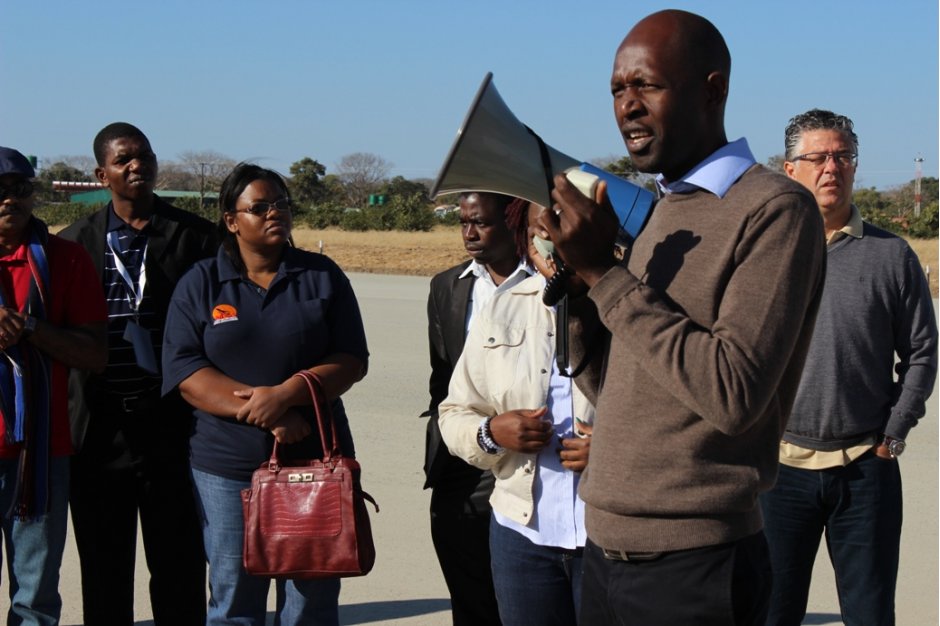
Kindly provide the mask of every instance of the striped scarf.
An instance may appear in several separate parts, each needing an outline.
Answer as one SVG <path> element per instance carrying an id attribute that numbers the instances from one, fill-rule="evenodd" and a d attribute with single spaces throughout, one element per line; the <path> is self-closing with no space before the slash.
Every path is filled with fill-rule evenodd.
<path id="1" fill-rule="evenodd" d="M 21 444 L 16 484 L 11 509 L 4 514 L 26 520 L 48 513 L 49 474 L 51 451 L 51 360 L 27 341 L 21 341 L 0 353 L 0 404 L 5 426 L 4 436 L 7 444 Z M 23 313 L 45 320 L 48 301 L 49 269 L 44 247 L 49 237 L 46 225 L 34 217 L 30 224 L 30 239 L 27 248 L 27 259 L 31 277 L 28 299 L 22 308 Z M 0 306 L 6 306 L 15 300 L 0 288 Z"/>

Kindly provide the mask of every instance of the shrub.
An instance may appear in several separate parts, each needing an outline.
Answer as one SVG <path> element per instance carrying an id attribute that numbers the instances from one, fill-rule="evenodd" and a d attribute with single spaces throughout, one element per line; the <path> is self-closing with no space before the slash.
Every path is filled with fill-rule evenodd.
<path id="1" fill-rule="evenodd" d="M 409 231 L 430 231 L 436 221 L 433 211 L 423 196 L 417 193 L 409 196 L 394 196 L 386 212 L 387 218 L 391 225 L 390 229 Z"/>
<path id="2" fill-rule="evenodd" d="M 356 231 L 365 231 L 373 229 L 370 219 L 366 211 L 356 209 L 343 212 L 339 225 L 343 230 Z"/>
<path id="3" fill-rule="evenodd" d="M 317 229 L 339 226 L 344 216 L 344 210 L 342 206 L 330 203 L 320 205 L 311 207 L 299 207 L 295 210 L 294 217 L 295 223 Z"/>
<path id="4" fill-rule="evenodd" d="M 88 204 L 72 202 L 49 203 L 43 203 L 34 209 L 34 214 L 45 222 L 51 226 L 63 226 L 72 224 L 80 219 L 101 209 L 105 204 Z"/>
<path id="5" fill-rule="evenodd" d="M 935 201 L 922 208 L 920 217 L 912 217 L 907 234 L 912 237 L 917 238 L 936 238 L 938 235 L 938 226 L 940 226 L 940 221 L 938 221 L 938 204 Z"/>
<path id="6" fill-rule="evenodd" d="M 218 203 L 214 200 L 208 201 L 203 205 L 200 204 L 200 198 L 196 197 L 181 197 L 179 198 L 164 198 L 165 201 L 172 205 L 200 216 L 214 223 L 219 221 L 219 212 Z M 157 194 L 159 197 L 159 190 Z"/>
<path id="7" fill-rule="evenodd" d="M 438 217 L 438 223 L 449 226 L 455 226 L 459 224 L 460 220 L 460 216 L 459 211 L 453 211 L 445 213 L 443 216 Z"/>

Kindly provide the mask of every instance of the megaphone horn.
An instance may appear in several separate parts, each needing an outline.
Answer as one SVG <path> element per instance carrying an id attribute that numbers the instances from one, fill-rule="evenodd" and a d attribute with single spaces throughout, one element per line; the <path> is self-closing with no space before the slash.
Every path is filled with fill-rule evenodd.
<path id="1" fill-rule="evenodd" d="M 621 224 L 621 241 L 630 244 L 645 224 L 655 200 L 651 192 L 590 164 L 579 161 L 545 144 L 537 134 L 517 119 L 500 96 L 489 73 L 484 77 L 430 193 L 432 200 L 442 194 L 478 191 L 494 192 L 522 198 L 546 207 L 552 206 L 553 176 L 563 172 L 582 193 L 592 198 L 597 183 L 601 180 L 607 181 L 607 194 Z"/>

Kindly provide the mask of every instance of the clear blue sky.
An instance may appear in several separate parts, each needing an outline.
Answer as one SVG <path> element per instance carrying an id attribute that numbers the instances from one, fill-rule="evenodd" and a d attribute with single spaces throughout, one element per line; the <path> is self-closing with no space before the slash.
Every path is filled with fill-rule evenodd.
<path id="1" fill-rule="evenodd" d="M 613 120 L 608 84 L 613 52 L 636 20 L 663 7 L 691 10 L 709 18 L 725 35 L 733 60 L 726 126 L 730 140 L 746 135 L 758 161 L 783 152 L 783 129 L 790 116 L 816 106 L 852 116 L 861 141 L 857 186 L 891 187 L 914 178 L 914 157 L 923 156 L 925 176 L 938 176 L 938 6 L 936 0 L 867 1 L 795 0 L 788 2 L 677 1 L 669 4 L 648 1 L 450 0 L 159 0 L 152 2 L 36 0 L 3 3 L 0 45 L 0 143 L 43 158 L 61 155 L 90 155 L 92 138 L 104 124 L 121 120 L 141 126 L 161 159 L 174 160 L 183 151 L 213 150 L 237 160 L 252 160 L 286 173 L 291 163 L 308 155 L 332 169 L 344 154 L 370 151 L 393 163 L 393 175 L 434 178 L 483 75 L 490 70 L 503 98 L 518 117 L 557 149 L 581 160 L 626 154 Z"/>

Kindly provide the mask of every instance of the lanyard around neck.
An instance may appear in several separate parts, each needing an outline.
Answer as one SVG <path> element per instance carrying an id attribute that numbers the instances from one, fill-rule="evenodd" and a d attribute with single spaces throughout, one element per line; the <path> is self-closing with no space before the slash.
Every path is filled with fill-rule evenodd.
<path id="1" fill-rule="evenodd" d="M 139 312 L 139 308 L 143 298 L 144 289 L 146 284 L 146 257 L 149 240 L 145 244 L 141 258 L 139 277 L 137 286 L 135 285 L 126 266 L 124 264 L 119 253 L 119 244 L 116 231 L 110 231 L 107 236 L 107 242 L 113 256 L 116 269 L 123 280 L 127 290 L 127 297 L 130 308 L 135 315 Z"/>

